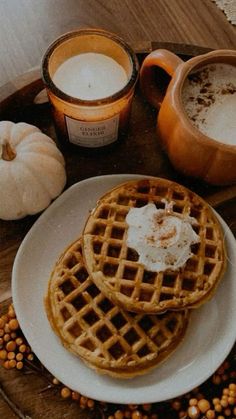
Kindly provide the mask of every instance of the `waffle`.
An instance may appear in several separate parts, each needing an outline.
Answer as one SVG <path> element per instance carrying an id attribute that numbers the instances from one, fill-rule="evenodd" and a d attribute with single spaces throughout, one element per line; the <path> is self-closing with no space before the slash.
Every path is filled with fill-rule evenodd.
<path id="1" fill-rule="evenodd" d="M 193 308 L 202 304 L 213 295 L 225 269 L 226 257 L 222 229 L 213 211 L 205 201 L 193 192 L 178 184 L 162 178 L 149 178 L 125 183 L 113 189 L 100 199 L 96 207 L 91 213 L 84 228 L 83 237 L 83 253 L 87 269 L 93 281 L 102 292 L 116 304 L 125 310 L 150 314 L 161 313 L 167 310 L 177 310 L 185 308 Z M 154 272 L 146 268 L 138 260 L 140 255 L 133 249 L 128 247 L 126 242 L 128 226 L 125 218 L 131 207 L 142 207 L 149 203 L 154 203 L 157 209 L 165 209 L 171 204 L 173 213 L 180 217 L 189 216 L 194 217 L 196 224 L 192 226 L 199 238 L 199 243 L 191 246 L 191 256 L 183 266 L 177 270 L 170 269 L 160 272 Z"/>
<path id="2" fill-rule="evenodd" d="M 45 298 L 45 305 L 48 318 L 52 327 L 60 338 L 64 346 L 83 360 L 86 364 L 100 373 L 104 373 L 119 378 L 128 378 L 145 373 L 155 366 L 172 352 L 184 337 L 189 315 L 187 310 L 176 312 L 168 312 L 162 315 L 146 315 L 125 312 L 105 297 L 91 280 L 86 271 L 81 253 L 81 243 L 79 239 L 67 249 L 58 261 L 52 274 L 49 282 L 47 294 Z"/>

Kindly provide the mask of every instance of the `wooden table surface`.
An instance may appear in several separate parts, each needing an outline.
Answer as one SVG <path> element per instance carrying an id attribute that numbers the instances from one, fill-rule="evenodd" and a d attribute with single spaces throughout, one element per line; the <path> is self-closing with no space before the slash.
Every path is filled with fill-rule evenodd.
<path id="1" fill-rule="evenodd" d="M 223 12 L 210 0 L 0 0 L 0 85 L 31 68 L 40 65 L 42 55 L 49 44 L 62 33 L 76 28 L 87 27 L 100 27 L 117 33 L 130 43 L 136 43 L 145 40 L 165 41 L 169 42 L 191 44 L 213 48 L 236 48 L 236 28 L 228 22 Z"/>
<path id="2" fill-rule="evenodd" d="M 90 27 L 98 27 L 115 32 L 121 36 L 133 46 L 145 47 L 147 41 L 153 41 L 195 45 L 213 49 L 222 48 L 236 48 L 236 27 L 230 24 L 224 15 L 211 0 L 0 0 L 0 86 L 4 85 L 23 73 L 35 67 L 40 67 L 41 58 L 48 45 L 59 35 L 75 28 Z M 66 418 L 87 417 L 80 413 L 77 406 L 70 402 L 62 402 L 55 393 L 40 393 L 44 383 L 41 378 L 35 379 L 13 371 L 7 372 L 0 368 L 0 382 L 18 405 L 24 400 L 24 407 L 32 419 L 45 418 Z M 35 220 L 29 217 L 22 222 L 8 222 L 0 223 L 0 308 L 4 308 L 1 301 L 6 300 L 10 295 L 11 273 L 14 257 L 22 239 Z M 220 213 L 231 226 L 235 234 L 235 204 L 229 208 L 223 206 Z M 16 417 L 0 395 L 0 419 L 12 419 Z M 153 132 L 147 135 L 149 140 L 150 135 L 154 135 L 154 118 L 152 114 L 149 119 L 153 126 Z M 79 180 L 81 176 L 70 176 L 70 183 Z M 0 92 L 8 91 L 10 83 L 0 88 Z M 135 111 L 139 116 L 141 107 Z M 151 165 L 148 174 L 153 174 Z M 96 173 L 88 171 L 88 176 Z M 31 385 L 32 393 L 28 390 Z M 141 106 L 138 101 L 137 107 Z"/>

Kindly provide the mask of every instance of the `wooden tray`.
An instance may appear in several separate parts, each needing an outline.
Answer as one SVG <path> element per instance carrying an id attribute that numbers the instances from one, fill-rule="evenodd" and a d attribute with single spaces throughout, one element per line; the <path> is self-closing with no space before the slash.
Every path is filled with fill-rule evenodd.
<path id="1" fill-rule="evenodd" d="M 182 176 L 173 169 L 166 155 L 162 151 L 156 133 L 156 111 L 145 102 L 138 87 L 134 99 L 129 131 L 128 135 L 111 148 L 87 151 L 77 147 L 68 147 L 63 153 L 66 161 L 67 177 L 67 187 L 83 179 L 93 176 L 108 174 L 131 173 L 167 177 L 185 185 L 205 197 L 214 205 L 218 205 L 218 211 L 236 235 L 236 187 L 218 188 Z M 56 136 L 48 103 L 44 101 L 45 97 L 39 69 L 27 73 L 0 88 L 0 120 L 22 121 L 34 124 L 56 140 Z M 26 375 L 16 371 L 5 371 L 0 367 L 0 379 L 11 398 L 18 404 L 33 418 L 47 417 L 51 419 L 62 417 L 65 412 L 67 418 L 83 418 L 88 417 L 88 413 L 83 412 L 76 403 L 62 400 L 59 395 L 51 392 L 40 393 L 45 384 L 43 379 L 39 376 Z M 10 300 L 11 294 L 11 272 L 15 255 L 22 240 L 39 215 L 35 215 L 16 221 L 0 221 L 0 309 L 4 310 Z M 141 63 L 146 53 L 157 48 L 166 48 L 178 54 L 184 59 L 209 51 L 208 49 L 195 46 L 153 42 L 146 42 L 133 46 Z M 0 398 L 0 417 L 10 419 L 15 417 L 4 402 Z"/>

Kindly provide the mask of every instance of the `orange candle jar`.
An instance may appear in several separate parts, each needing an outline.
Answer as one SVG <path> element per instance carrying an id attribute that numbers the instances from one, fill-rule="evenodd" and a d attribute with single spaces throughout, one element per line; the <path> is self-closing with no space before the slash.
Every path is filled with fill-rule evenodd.
<path id="1" fill-rule="evenodd" d="M 121 38 L 114 34 L 98 29 L 84 29 L 71 32 L 61 36 L 47 50 L 42 63 L 43 78 L 52 107 L 55 123 L 59 137 L 68 142 L 84 147 L 100 147 L 113 143 L 119 138 L 119 134 L 127 129 L 133 95 L 138 76 L 139 68 L 137 59 L 132 49 Z"/>

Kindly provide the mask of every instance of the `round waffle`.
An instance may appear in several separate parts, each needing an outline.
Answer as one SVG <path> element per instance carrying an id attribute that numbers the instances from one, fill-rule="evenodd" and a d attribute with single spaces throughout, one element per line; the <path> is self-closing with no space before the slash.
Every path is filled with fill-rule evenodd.
<path id="1" fill-rule="evenodd" d="M 45 298 L 45 305 L 48 318 L 52 327 L 60 338 L 64 346 L 77 355 L 87 364 L 98 372 L 105 373 L 120 378 L 128 378 L 145 373 L 155 366 L 172 352 L 184 337 L 189 315 L 187 310 L 176 312 L 167 312 L 161 315 L 145 315 L 125 312 L 104 296 L 88 276 L 81 253 L 81 243 L 79 239 L 67 249 L 58 261 L 52 274 L 49 282 L 47 294 Z"/>
<path id="2" fill-rule="evenodd" d="M 113 189 L 100 199 L 95 209 L 91 212 L 83 232 L 83 253 L 87 269 L 93 281 L 102 292 L 116 304 L 126 310 L 145 313 L 160 313 L 170 309 L 174 310 L 197 307 L 211 297 L 225 269 L 226 259 L 223 236 L 220 224 L 213 211 L 205 201 L 193 192 L 174 182 L 160 178 L 150 178 L 141 180 L 129 181 Z M 171 205 L 173 215 L 180 217 L 190 216 L 194 218 L 195 223 L 192 227 L 199 238 L 199 242 L 191 246 L 191 256 L 183 266 L 176 270 L 170 269 L 160 272 L 154 272 L 148 269 L 138 261 L 139 257 L 138 253 L 127 245 L 127 237 L 128 225 L 126 221 L 126 217 L 131 208 L 139 208 L 153 202 L 157 209 L 167 209 Z"/>

